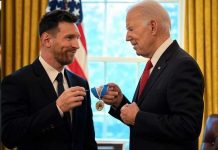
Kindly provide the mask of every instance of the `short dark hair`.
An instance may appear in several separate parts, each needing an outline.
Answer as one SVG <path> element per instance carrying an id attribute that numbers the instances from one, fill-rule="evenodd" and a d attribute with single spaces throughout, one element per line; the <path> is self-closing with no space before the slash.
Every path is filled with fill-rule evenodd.
<path id="1" fill-rule="evenodd" d="M 39 34 L 40 38 L 42 34 L 43 33 L 49 30 L 56 28 L 60 22 L 76 23 L 78 19 L 77 18 L 77 17 L 70 13 L 66 11 L 62 10 L 55 10 L 45 14 L 41 19 L 39 25 Z"/>

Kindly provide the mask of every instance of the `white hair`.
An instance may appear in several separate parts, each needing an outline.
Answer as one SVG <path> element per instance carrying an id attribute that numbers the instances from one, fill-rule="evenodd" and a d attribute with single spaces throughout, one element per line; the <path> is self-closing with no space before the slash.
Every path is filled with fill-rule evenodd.
<path id="1" fill-rule="evenodd" d="M 145 23 L 146 23 L 153 19 L 157 21 L 161 26 L 162 29 L 164 33 L 169 33 L 171 28 L 171 23 L 170 18 L 168 13 L 158 2 L 151 0 L 145 0 L 139 3 L 138 3 L 132 7 L 131 8 L 129 11 L 134 10 L 138 10 L 140 15 L 145 18 Z"/>

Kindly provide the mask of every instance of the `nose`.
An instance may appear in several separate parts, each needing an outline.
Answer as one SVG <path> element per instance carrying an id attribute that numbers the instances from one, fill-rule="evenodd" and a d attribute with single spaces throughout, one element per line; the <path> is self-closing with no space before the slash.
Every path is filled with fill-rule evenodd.
<path id="1" fill-rule="evenodd" d="M 79 39 L 76 38 L 72 40 L 72 47 L 76 49 L 79 49 Z"/>
<path id="2" fill-rule="evenodd" d="M 126 41 L 130 41 L 131 39 L 131 37 L 129 31 L 127 31 L 126 36 Z"/>

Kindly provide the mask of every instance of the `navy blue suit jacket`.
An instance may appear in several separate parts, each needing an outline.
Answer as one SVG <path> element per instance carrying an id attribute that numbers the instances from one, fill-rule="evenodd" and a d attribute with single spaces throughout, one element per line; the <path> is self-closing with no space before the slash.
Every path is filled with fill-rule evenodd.
<path id="1" fill-rule="evenodd" d="M 18 147 L 18 150 L 97 150 L 97 145 L 95 141 L 95 137 L 92 116 L 90 94 L 88 91 L 81 106 L 73 109 L 73 117 L 72 124 L 66 123 L 60 115 L 56 105 L 57 95 L 51 82 L 46 72 L 38 59 L 32 64 L 27 66 L 4 78 L 2 82 L 2 136 L 3 144 L 9 148 Z M 65 71 L 65 75 L 68 81 L 68 86 L 81 86 L 88 90 L 89 88 L 87 81 L 72 73 L 66 70 Z"/>
<path id="2" fill-rule="evenodd" d="M 197 64 L 193 58 L 183 50 L 179 46 L 175 40 L 167 49 L 160 58 L 154 68 L 144 89 L 138 100 L 137 96 L 138 92 L 138 86 L 133 99 L 137 104 L 140 110 L 136 115 L 135 124 L 134 126 L 130 126 L 130 150 L 146 150 L 144 149 L 153 150 L 198 150 L 198 137 L 201 130 L 203 111 L 203 99 L 204 83 L 202 74 Z M 111 108 L 109 113 L 120 120 L 120 109 L 125 103 L 130 103 L 124 95 L 121 105 L 118 109 Z"/>

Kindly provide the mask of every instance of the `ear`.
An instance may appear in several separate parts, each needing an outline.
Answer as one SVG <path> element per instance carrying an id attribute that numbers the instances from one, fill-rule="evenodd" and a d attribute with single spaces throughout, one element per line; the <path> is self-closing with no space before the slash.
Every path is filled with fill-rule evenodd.
<path id="1" fill-rule="evenodd" d="M 50 48 L 52 43 L 52 38 L 50 34 L 46 32 L 45 32 L 43 33 L 42 33 L 41 37 L 40 37 L 42 45 L 48 48 Z"/>
<path id="2" fill-rule="evenodd" d="M 151 31 L 152 35 L 158 34 L 157 33 L 158 25 L 156 20 L 151 20 L 150 23 L 151 27 Z"/>

